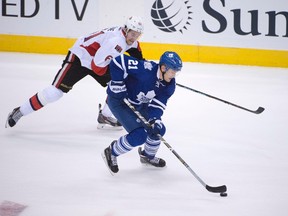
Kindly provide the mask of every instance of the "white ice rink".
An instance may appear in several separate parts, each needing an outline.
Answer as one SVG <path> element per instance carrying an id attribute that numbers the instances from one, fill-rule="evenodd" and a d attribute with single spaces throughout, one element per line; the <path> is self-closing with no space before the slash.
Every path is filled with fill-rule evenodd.
<path id="1" fill-rule="evenodd" d="M 166 160 L 168 166 L 162 170 L 140 165 L 138 154 L 136 149 L 118 158 L 120 172 L 115 176 L 111 176 L 102 160 L 101 153 L 112 141 L 125 133 L 125 131 L 97 131 L 98 104 L 104 102 L 106 95 L 104 89 L 90 77 L 85 78 L 74 86 L 73 90 L 58 101 L 30 115 L 23 117 L 14 128 L 4 129 L 7 114 L 37 92 L 50 84 L 62 63 L 63 55 L 41 55 L 13 53 L 0 53 L 0 121 L 0 202 L 10 201 L 27 206 L 20 216 L 181 216 L 272 216 L 288 216 L 288 69 L 190 63 L 184 63 L 184 67 L 176 82 L 254 110 L 261 106 L 267 108 L 262 114 L 256 115 L 179 87 L 169 102 L 163 118 L 167 128 L 167 133 L 164 138 L 190 166 L 208 185 L 215 186 L 226 184 L 228 188 L 228 197 L 221 197 L 217 194 L 208 192 L 165 146 L 161 145 L 158 155 Z"/>

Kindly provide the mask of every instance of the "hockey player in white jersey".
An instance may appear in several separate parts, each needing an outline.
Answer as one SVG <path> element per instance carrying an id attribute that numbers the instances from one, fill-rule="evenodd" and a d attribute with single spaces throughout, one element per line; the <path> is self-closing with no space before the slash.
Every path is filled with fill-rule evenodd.
<path id="1" fill-rule="evenodd" d="M 138 148 L 141 163 L 148 164 L 157 167 L 163 167 L 167 164 L 164 160 L 155 156 L 160 145 L 160 139 L 158 135 L 164 136 L 166 130 L 165 126 L 161 119 L 169 98 L 173 95 L 176 86 L 175 75 L 182 69 L 182 61 L 178 54 L 174 52 L 167 51 L 161 57 L 158 63 L 140 60 L 125 55 L 121 55 L 112 60 L 110 64 L 111 81 L 109 83 L 107 91 L 108 95 L 108 104 L 113 114 L 121 123 L 128 133 L 117 140 L 113 141 L 110 146 L 105 149 L 102 157 L 112 173 L 117 173 L 119 169 L 117 161 L 117 157 L 128 152 L 138 146 L 144 144 L 144 149 Z M 130 103 L 147 119 L 153 128 L 148 128 L 140 121 L 136 115 L 124 102 L 124 98 L 127 98 Z"/>
<path id="2" fill-rule="evenodd" d="M 89 74 L 99 83 L 105 88 L 110 80 L 110 74 L 108 65 L 112 59 L 126 52 L 138 59 L 143 59 L 142 52 L 138 40 L 144 29 L 141 17 L 133 16 L 128 18 L 124 26 L 109 28 L 79 38 L 75 43 L 72 48 L 70 48 L 61 68 L 56 75 L 51 85 L 35 94 L 22 105 L 14 109 L 8 116 L 5 127 L 13 127 L 18 122 L 20 118 L 40 109 L 48 104 L 56 101 L 62 97 L 64 93 L 68 93 L 76 83 Z M 116 127 L 121 125 L 113 116 L 105 101 L 105 103 L 103 110 L 99 109 L 98 121 L 99 125 L 107 124 Z"/>

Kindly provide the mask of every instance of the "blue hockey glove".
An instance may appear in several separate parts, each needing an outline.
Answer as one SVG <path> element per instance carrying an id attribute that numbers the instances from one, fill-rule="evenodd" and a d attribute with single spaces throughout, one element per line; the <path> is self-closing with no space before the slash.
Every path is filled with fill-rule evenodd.
<path id="1" fill-rule="evenodd" d="M 155 136 L 159 135 L 164 136 L 165 132 L 166 132 L 166 128 L 162 121 L 159 119 L 152 119 L 154 120 L 150 120 L 149 122 L 151 125 L 151 127 L 148 132 L 150 136 Z"/>
<path id="2" fill-rule="evenodd" d="M 111 96 L 120 100 L 122 100 L 127 97 L 127 91 L 126 86 L 124 82 L 125 81 L 115 81 L 111 80 L 111 82 L 109 84 L 109 89 L 111 93 Z"/>

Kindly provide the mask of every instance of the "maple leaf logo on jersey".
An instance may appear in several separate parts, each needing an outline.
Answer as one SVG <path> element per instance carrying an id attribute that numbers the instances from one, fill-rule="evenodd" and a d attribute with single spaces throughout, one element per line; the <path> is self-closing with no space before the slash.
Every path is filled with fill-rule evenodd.
<path id="1" fill-rule="evenodd" d="M 146 96 L 145 93 L 141 92 L 137 95 L 137 100 L 140 102 L 144 103 L 148 103 L 151 99 L 155 97 L 156 95 L 154 91 L 155 90 L 150 90 L 152 91 L 147 92 Z"/>
<path id="2" fill-rule="evenodd" d="M 144 64 L 144 68 L 147 69 L 152 70 L 153 66 L 152 66 L 151 62 L 146 62 L 145 60 Z"/>

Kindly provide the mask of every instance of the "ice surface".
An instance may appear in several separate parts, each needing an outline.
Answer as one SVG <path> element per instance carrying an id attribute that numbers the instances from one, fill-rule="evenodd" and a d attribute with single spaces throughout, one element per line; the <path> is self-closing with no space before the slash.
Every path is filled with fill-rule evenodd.
<path id="1" fill-rule="evenodd" d="M 28 207 L 20 214 L 23 216 L 179 216 L 255 216 L 288 215 L 288 189 L 286 185 L 288 180 L 288 69 L 206 64 L 185 63 L 182 72 L 176 79 L 179 83 L 251 109 L 256 109 L 260 106 L 267 108 L 262 114 L 256 115 L 179 87 L 169 102 L 163 119 L 167 128 L 167 133 L 164 138 L 203 180 L 211 186 L 226 184 L 228 188 L 228 197 L 224 197 L 208 192 L 163 144 L 157 154 L 166 160 L 168 166 L 164 169 L 149 168 L 140 164 L 136 149 L 118 158 L 120 172 L 115 176 L 110 175 L 101 157 L 101 152 L 115 139 L 119 138 L 125 131 L 109 131 L 97 130 L 98 103 L 103 103 L 106 97 L 105 90 L 90 77 L 85 78 L 74 86 L 73 90 L 58 101 L 37 112 L 22 118 L 14 128 L 4 129 L 7 114 L 30 97 L 50 84 L 62 63 L 64 55 L 43 55 L 12 53 L 0 53 L 0 91 L 1 105 L 0 119 L 2 123 L 0 130 L 0 202 L 11 201 Z"/>

